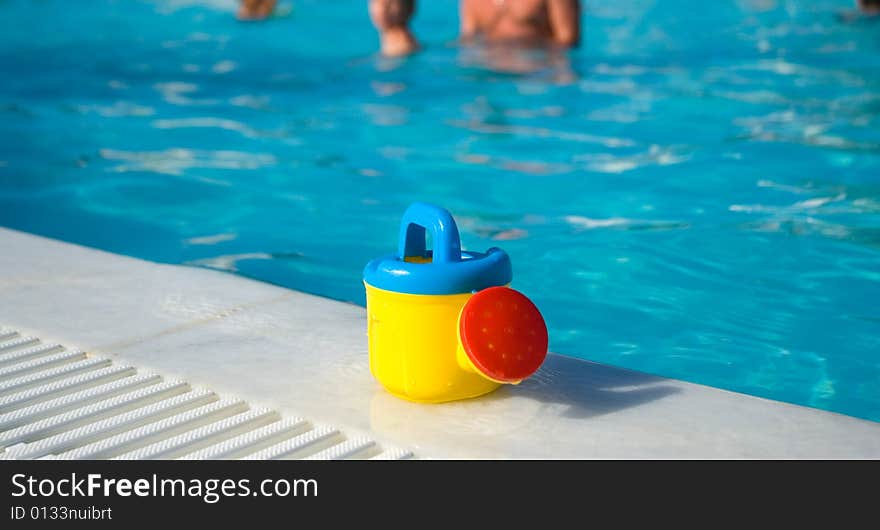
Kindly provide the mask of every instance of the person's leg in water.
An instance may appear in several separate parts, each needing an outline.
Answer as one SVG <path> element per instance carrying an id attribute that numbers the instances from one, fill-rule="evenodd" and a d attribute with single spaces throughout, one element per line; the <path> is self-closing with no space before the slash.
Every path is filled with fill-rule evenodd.
<path id="1" fill-rule="evenodd" d="M 370 0 L 369 7 L 370 16 L 380 35 L 381 53 L 387 56 L 401 56 L 415 52 L 420 46 L 409 28 L 409 23 L 415 12 L 415 0 Z"/>
<path id="2" fill-rule="evenodd" d="M 262 20 L 269 17 L 272 13 L 278 0 L 241 0 L 239 10 L 237 16 L 240 20 Z"/>

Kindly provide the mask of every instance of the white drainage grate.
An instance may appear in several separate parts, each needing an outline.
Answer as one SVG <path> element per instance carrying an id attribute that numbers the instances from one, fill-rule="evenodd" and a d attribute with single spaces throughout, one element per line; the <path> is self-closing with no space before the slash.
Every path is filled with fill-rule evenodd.
<path id="1" fill-rule="evenodd" d="M 222 397 L 207 389 L 194 389 L 187 382 L 165 380 L 161 375 L 139 372 L 136 368 L 56 344 L 43 344 L 38 338 L 22 335 L 14 330 L 0 328 L 0 459 L 210 459 L 406 459 L 414 456 L 409 451 L 383 446 L 370 438 L 350 436 L 335 428 L 315 424 L 302 418 L 285 418 L 275 411 L 252 407 L 244 401 Z"/>

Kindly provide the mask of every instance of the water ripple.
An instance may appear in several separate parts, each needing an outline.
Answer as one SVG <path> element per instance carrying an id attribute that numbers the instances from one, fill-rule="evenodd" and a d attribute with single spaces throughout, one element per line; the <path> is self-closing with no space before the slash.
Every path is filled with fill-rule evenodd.
<path id="1" fill-rule="evenodd" d="M 157 129 L 209 128 L 213 128 L 236 132 L 245 137 L 254 138 L 267 135 L 265 133 L 261 133 L 243 123 L 234 120 L 209 117 L 197 117 L 195 118 L 171 119 L 163 119 L 155 120 L 150 124 Z"/>
<path id="2" fill-rule="evenodd" d="M 198 91 L 198 85 L 192 83 L 182 82 L 167 82 L 165 83 L 157 83 L 153 86 L 161 95 L 164 101 L 170 104 L 181 106 L 206 106 L 219 104 L 219 100 L 215 99 L 196 99 L 187 95 Z"/>
<path id="3" fill-rule="evenodd" d="M 584 133 L 549 129 L 549 128 L 518 125 L 506 125 L 490 124 L 477 121 L 450 120 L 446 123 L 452 126 L 467 129 L 478 133 L 546 138 L 570 142 L 596 144 L 608 147 L 624 147 L 636 145 L 634 141 L 626 138 L 609 137 Z"/>
<path id="4" fill-rule="evenodd" d="M 266 154 L 234 151 L 210 151 L 175 148 L 159 151 L 129 151 L 105 148 L 100 150 L 100 154 L 103 159 L 120 163 L 112 167 L 112 171 L 120 172 L 137 171 L 148 171 L 171 175 L 182 175 L 188 170 L 196 168 L 207 169 L 248 170 L 258 169 L 274 165 L 278 162 L 273 155 Z"/>
<path id="5" fill-rule="evenodd" d="M 154 115 L 156 111 L 153 107 L 122 101 L 118 101 L 111 105 L 80 105 L 76 107 L 79 112 L 86 113 L 95 113 L 103 117 L 142 117 Z"/>

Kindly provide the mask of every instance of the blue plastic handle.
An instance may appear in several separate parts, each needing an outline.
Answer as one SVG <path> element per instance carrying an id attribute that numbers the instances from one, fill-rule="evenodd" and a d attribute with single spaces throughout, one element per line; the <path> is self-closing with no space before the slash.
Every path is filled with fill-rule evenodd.
<path id="1" fill-rule="evenodd" d="M 461 261 L 461 248 L 459 230 L 450 212 L 443 208 L 429 203 L 416 202 L 409 206 L 402 219 L 400 230 L 398 254 L 401 260 L 411 256 L 427 257 L 426 240 L 426 229 L 431 231 L 433 242 L 433 257 L 432 261 L 448 263 Z"/>

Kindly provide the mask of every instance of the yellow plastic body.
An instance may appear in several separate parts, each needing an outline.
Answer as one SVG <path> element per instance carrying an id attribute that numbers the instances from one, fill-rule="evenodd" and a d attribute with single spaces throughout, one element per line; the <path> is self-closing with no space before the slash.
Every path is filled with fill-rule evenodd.
<path id="1" fill-rule="evenodd" d="M 411 401 L 426 403 L 436 403 L 480 396 L 498 388 L 501 384 L 480 374 L 464 353 L 459 341 L 458 321 L 462 308 L 472 294 L 434 295 L 421 295 L 400 293 L 375 288 L 365 282 L 367 306 L 370 367 L 375 378 L 392 394 Z"/>

